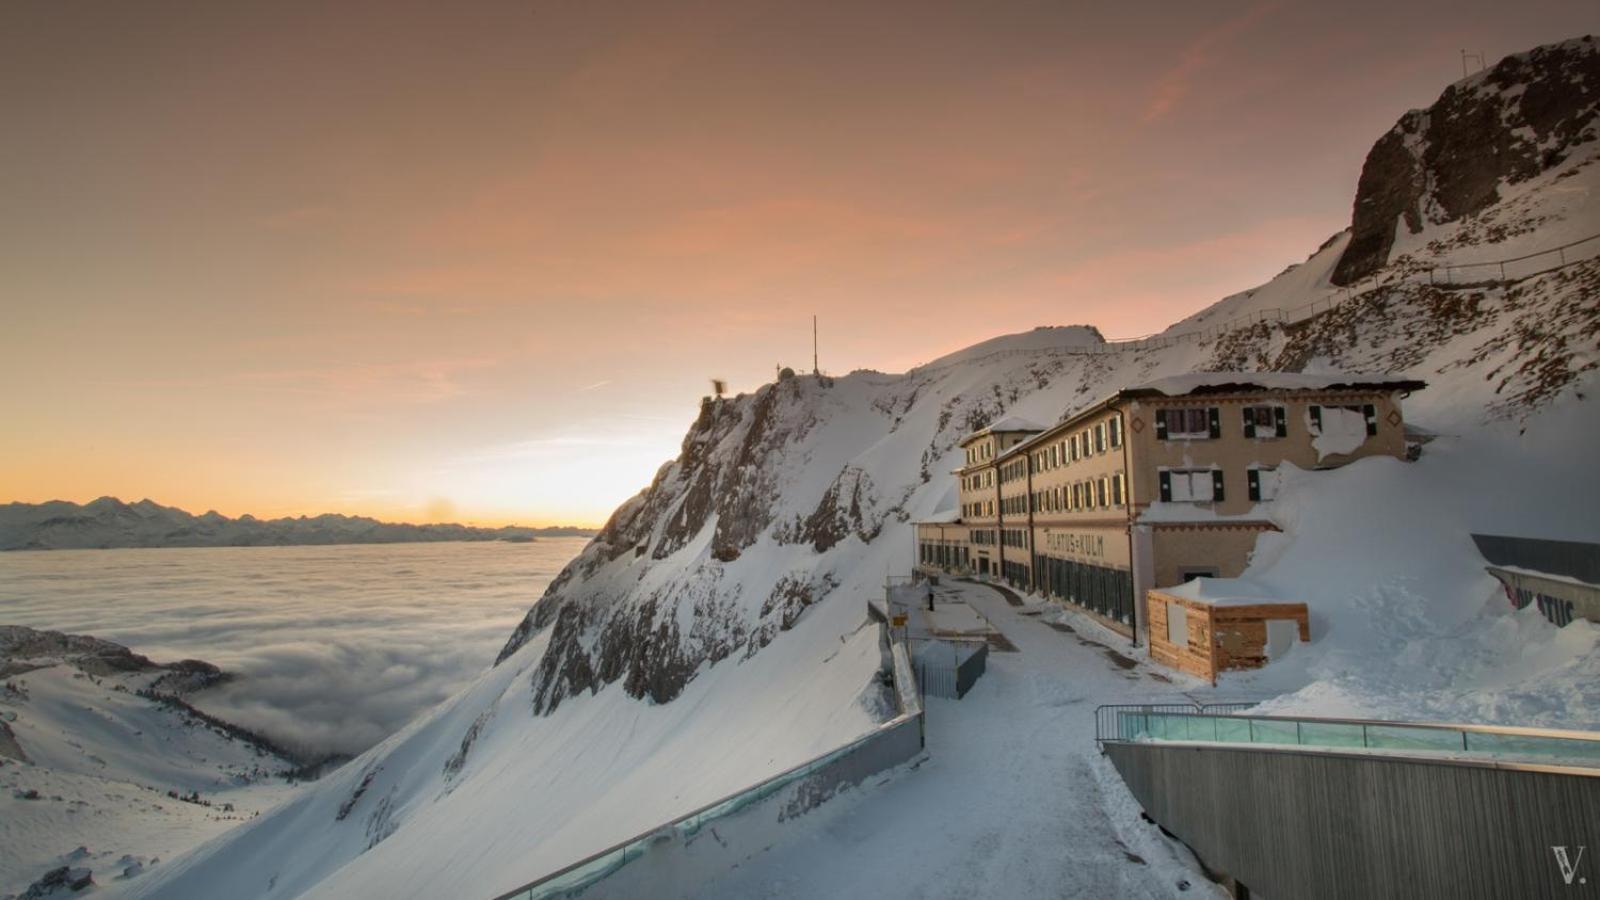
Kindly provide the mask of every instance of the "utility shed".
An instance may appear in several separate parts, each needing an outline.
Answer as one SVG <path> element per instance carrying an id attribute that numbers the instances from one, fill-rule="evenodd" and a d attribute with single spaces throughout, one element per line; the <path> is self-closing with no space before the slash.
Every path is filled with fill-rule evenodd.
<path id="1" fill-rule="evenodd" d="M 1310 641 L 1308 610 L 1304 603 L 1282 602 L 1249 595 L 1237 596 L 1204 587 L 1216 579 L 1196 579 L 1178 587 L 1148 592 L 1150 658 L 1170 667 L 1215 683 L 1220 671 L 1261 668 L 1273 657 L 1282 654 L 1296 643 Z"/>

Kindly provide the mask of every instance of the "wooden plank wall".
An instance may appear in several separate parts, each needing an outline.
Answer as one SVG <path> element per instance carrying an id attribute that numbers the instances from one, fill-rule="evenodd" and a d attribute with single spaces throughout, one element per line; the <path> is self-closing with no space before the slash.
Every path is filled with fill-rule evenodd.
<path id="1" fill-rule="evenodd" d="M 1293 619 L 1298 623 L 1301 641 L 1310 642 L 1308 610 L 1303 603 L 1281 603 L 1228 606 L 1214 606 L 1152 589 L 1147 595 L 1150 655 L 1156 662 L 1214 683 L 1220 671 L 1259 668 L 1266 664 L 1267 620 Z M 1188 645 L 1176 646 L 1168 638 L 1168 610 L 1171 605 L 1180 605 L 1187 611 Z"/>
<path id="2" fill-rule="evenodd" d="M 1213 653 L 1213 626 L 1209 607 L 1203 604 L 1196 604 L 1160 591 L 1152 590 L 1148 592 L 1149 642 L 1151 658 L 1170 667 L 1214 683 L 1217 671 Z M 1168 604 L 1179 604 L 1187 611 L 1188 641 L 1184 646 L 1175 645 L 1168 640 Z"/>

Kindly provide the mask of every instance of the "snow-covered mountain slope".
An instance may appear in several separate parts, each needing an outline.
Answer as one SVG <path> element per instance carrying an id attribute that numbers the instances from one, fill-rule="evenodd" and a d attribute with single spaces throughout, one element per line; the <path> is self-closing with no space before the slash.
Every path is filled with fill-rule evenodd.
<path id="1" fill-rule="evenodd" d="M 469 689 L 290 803 L 187 857 L 136 889 L 163 897 L 490 895 L 533 878 L 861 733 L 882 715 L 876 639 L 864 626 L 863 601 L 911 564 L 911 521 L 953 507 L 960 437 L 1005 415 L 1051 423 L 1115 389 L 1165 376 L 1219 369 L 1404 373 L 1430 382 L 1406 404 L 1410 421 L 1443 434 L 1414 466 L 1373 461 L 1336 473 L 1307 473 L 1284 502 L 1285 534 L 1259 557 L 1262 573 L 1279 572 L 1278 589 L 1314 600 L 1371 597 L 1372 630 L 1444 642 L 1467 622 L 1505 631 L 1466 534 L 1492 519 L 1497 499 L 1558 511 L 1514 520 L 1541 536 L 1600 540 L 1593 518 L 1572 512 L 1596 506 L 1590 464 L 1569 448 L 1594 446 L 1590 393 L 1600 352 L 1600 261 L 1592 260 L 1516 283 L 1465 290 L 1405 282 L 1362 294 L 1307 322 L 1270 324 L 1143 349 L 1106 348 L 1092 329 L 1051 329 L 991 340 L 900 376 L 861 371 L 840 378 L 792 377 L 726 401 L 706 400 L 677 457 L 626 504 L 529 612 L 493 668 Z M 1477 212 L 1433 225 L 1432 239 L 1459 248 L 1495 242 L 1484 221 L 1548 230 L 1588 225 L 1594 141 L 1572 139 L 1564 156 Z M 1515 722 L 1531 682 L 1556 674 L 1537 659 L 1495 659 L 1519 637 L 1568 643 L 1559 662 L 1566 673 L 1596 673 L 1594 645 L 1515 619 L 1514 633 L 1475 652 L 1484 715 Z M 1208 311 L 1215 321 L 1256 305 L 1291 306 L 1334 295 L 1327 285 L 1349 239 L 1339 237 L 1301 266 Z M 1270 687 L 1284 690 L 1329 683 L 1341 649 L 1371 636 L 1328 619 L 1320 659 Z M 1367 551 L 1376 533 L 1371 516 L 1388 514 L 1426 539 L 1382 531 L 1384 541 L 1418 547 L 1419 557 L 1391 552 L 1372 567 L 1333 563 Z M 1394 652 L 1382 679 L 1391 686 L 1437 678 L 1446 643 L 1413 655 Z M 1438 166 L 1472 164 L 1453 156 Z"/>
<path id="2" fill-rule="evenodd" d="M 198 659 L 162 665 L 106 640 L 0 625 L 0 848 L 0 893 L 21 892 L 48 869 L 64 864 L 91 869 L 101 884 L 225 830 L 276 802 L 290 790 L 277 777 L 295 765 L 259 738 L 191 711 L 178 698 L 224 680 L 227 675 Z"/>
<path id="3" fill-rule="evenodd" d="M 89 549 L 132 547 L 196 547 L 309 545 L 474 540 L 528 540 L 539 536 L 585 536 L 593 533 L 582 529 L 558 528 L 535 529 L 512 526 L 491 529 L 453 524 L 427 524 L 387 523 L 366 517 L 331 514 L 262 520 L 248 514 L 232 519 L 212 510 L 197 516 L 178 508 L 163 506 L 148 499 L 129 504 L 113 497 L 102 497 L 85 505 L 58 500 L 39 504 L 11 503 L 0 505 L 0 550 Z"/>

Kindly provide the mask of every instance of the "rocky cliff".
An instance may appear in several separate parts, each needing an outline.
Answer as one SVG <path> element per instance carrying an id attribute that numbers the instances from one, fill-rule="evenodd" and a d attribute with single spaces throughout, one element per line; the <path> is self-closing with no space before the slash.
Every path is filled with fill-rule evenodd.
<path id="1" fill-rule="evenodd" d="M 1427 226 L 1454 222 L 1498 204 L 1505 186 L 1521 183 L 1563 163 L 1578 145 L 1600 140 L 1595 120 L 1600 97 L 1600 42 L 1587 36 L 1505 57 L 1493 67 L 1449 86 L 1437 101 L 1426 109 L 1409 111 L 1371 148 L 1357 186 L 1349 243 L 1332 275 L 1334 284 L 1347 285 L 1372 274 L 1388 263 L 1399 225 L 1415 235 Z"/>

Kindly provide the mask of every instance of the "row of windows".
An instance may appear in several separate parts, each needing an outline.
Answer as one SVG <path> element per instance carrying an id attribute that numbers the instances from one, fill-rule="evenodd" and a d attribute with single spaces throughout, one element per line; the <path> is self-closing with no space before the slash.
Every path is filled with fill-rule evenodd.
<path id="1" fill-rule="evenodd" d="M 924 542 L 919 545 L 921 563 L 928 565 L 934 565 L 946 568 L 966 568 L 969 563 L 969 551 L 966 546 Z"/>
<path id="2" fill-rule="evenodd" d="M 1033 451 L 1031 455 L 1035 473 L 1048 471 L 1097 454 L 1120 448 L 1123 442 L 1122 422 L 1120 417 L 1114 417 L 1054 443 L 1048 447 Z"/>
<path id="3" fill-rule="evenodd" d="M 1125 476 L 1120 472 L 1111 476 L 1085 480 L 1071 484 L 1035 492 L 1032 496 L 1032 512 L 1072 512 L 1121 507 L 1127 502 L 1127 490 Z"/>
<path id="4" fill-rule="evenodd" d="M 1155 433 L 1158 440 L 1173 440 L 1217 439 L 1222 436 L 1222 415 L 1219 406 L 1155 410 Z M 1289 430 L 1287 410 L 1280 404 L 1259 404 L 1242 407 L 1240 412 L 1243 437 L 1256 439 L 1287 437 Z M 1323 410 L 1345 410 L 1362 416 L 1368 437 L 1377 434 L 1376 406 L 1371 403 L 1337 406 L 1312 405 L 1308 407 L 1309 432 L 1314 435 L 1322 434 Z"/>
<path id="5" fill-rule="evenodd" d="M 1063 599 L 1123 623 L 1132 624 L 1134 615 L 1133 588 L 1131 572 L 1042 556 L 1037 561 L 1039 569 L 1038 578 L 1040 588 L 1049 596 Z"/>
<path id="6" fill-rule="evenodd" d="M 1000 465 L 1000 481 L 1004 483 L 1026 477 L 1028 471 L 1026 458 Z"/>
<path id="7" fill-rule="evenodd" d="M 1219 468 L 1199 469 L 1166 469 L 1158 472 L 1159 496 L 1163 502 L 1222 502 L 1225 498 L 1225 482 L 1223 470 Z M 1247 470 L 1248 498 L 1253 501 L 1272 501 L 1278 494 L 1279 476 L 1275 468 L 1255 467 Z"/>
<path id="8" fill-rule="evenodd" d="M 1028 498 L 1022 494 L 1017 496 L 1001 498 L 1000 508 L 1003 515 L 1012 516 L 1025 514 L 1028 510 L 1027 508 Z"/>
<path id="9" fill-rule="evenodd" d="M 962 477 L 962 489 L 966 491 L 974 491 L 994 487 L 994 474 L 992 470 L 987 470 L 971 475 Z"/>
<path id="10" fill-rule="evenodd" d="M 995 501 L 989 500 L 962 504 L 962 514 L 964 518 L 981 517 L 993 517 L 995 513 Z"/>
<path id="11" fill-rule="evenodd" d="M 966 464 L 970 465 L 990 459 L 993 455 L 993 445 L 991 441 L 985 441 L 980 444 L 970 447 L 966 451 Z"/>
<path id="12" fill-rule="evenodd" d="M 994 545 L 996 542 L 995 531 L 990 529 L 973 529 L 969 531 L 968 539 L 970 543 L 974 545 Z"/>
<path id="13" fill-rule="evenodd" d="M 1028 543 L 1027 538 L 1027 531 L 1023 529 L 1003 529 L 1001 532 L 1001 543 L 1010 547 L 1026 549 Z"/>

